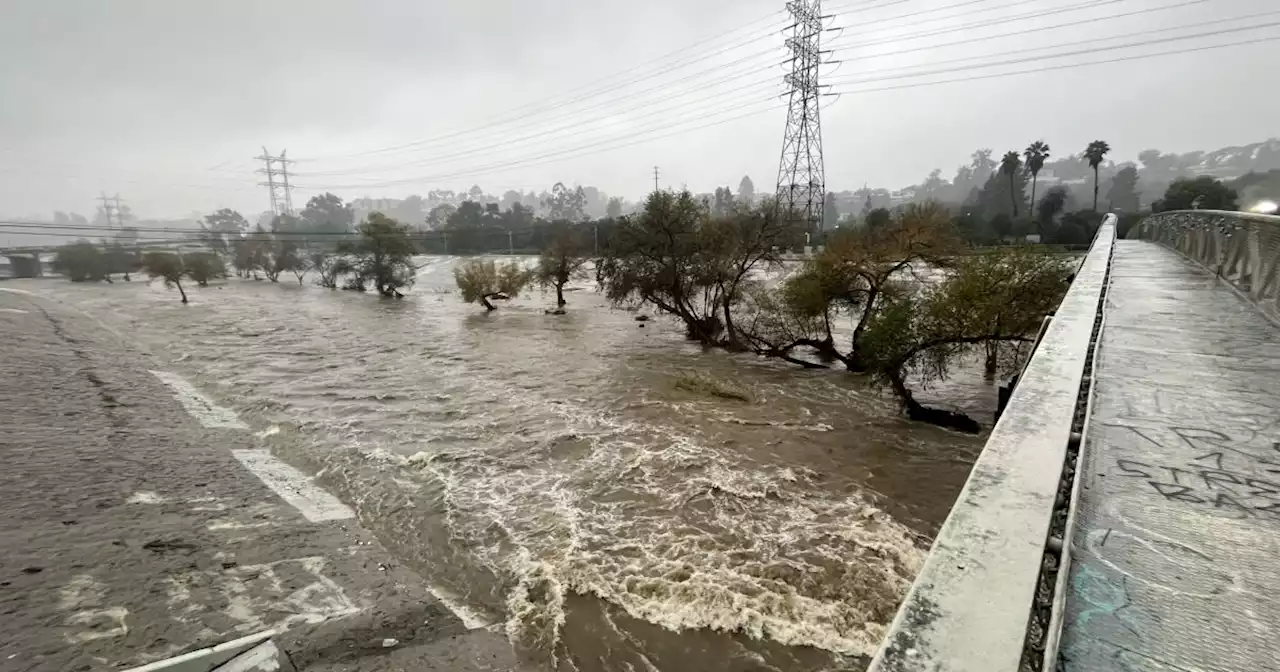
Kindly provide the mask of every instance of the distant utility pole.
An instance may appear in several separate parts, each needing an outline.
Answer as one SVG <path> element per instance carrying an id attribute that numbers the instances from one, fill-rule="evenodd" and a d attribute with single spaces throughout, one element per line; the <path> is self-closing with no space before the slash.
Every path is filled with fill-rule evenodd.
<path id="1" fill-rule="evenodd" d="M 659 170 L 658 166 L 654 166 L 654 192 L 659 191 Z"/>
<path id="2" fill-rule="evenodd" d="M 825 198 L 823 150 L 819 110 L 821 95 L 819 76 L 825 53 L 820 50 L 820 36 L 824 29 L 823 23 L 828 17 L 821 14 L 821 0 L 794 0 L 785 6 L 793 18 L 790 35 L 784 43 L 791 52 L 791 71 L 783 78 L 789 89 L 789 106 L 778 173 L 776 194 L 779 207 L 785 208 L 784 216 L 793 222 L 803 222 L 807 232 L 816 232 L 821 228 Z"/>
<path id="3" fill-rule="evenodd" d="M 291 199 L 291 187 L 289 183 L 288 165 L 295 162 L 287 159 L 287 150 L 282 150 L 279 156 L 273 156 L 264 146 L 262 155 L 254 158 L 264 162 L 266 168 L 255 171 L 266 176 L 266 182 L 258 182 L 259 186 L 267 186 L 269 191 L 271 212 L 277 215 L 293 215 L 293 209 Z"/>

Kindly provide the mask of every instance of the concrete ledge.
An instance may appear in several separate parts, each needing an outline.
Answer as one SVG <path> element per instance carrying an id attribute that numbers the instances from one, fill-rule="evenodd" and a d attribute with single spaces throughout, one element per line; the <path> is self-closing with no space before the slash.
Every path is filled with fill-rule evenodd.
<path id="1" fill-rule="evenodd" d="M 940 532 L 923 567 L 902 605 L 869 669 L 874 672 L 941 670 L 960 672 L 1016 672 L 1019 668 L 1040 576 L 1091 339 L 1115 235 L 1114 217 L 1108 217 L 1099 231 L 1075 279 L 1051 321 Z"/>
<path id="2" fill-rule="evenodd" d="M 276 635 L 275 630 L 269 630 L 213 646 L 127 670 L 124 672 L 295 672 L 287 657 L 271 639 Z"/>

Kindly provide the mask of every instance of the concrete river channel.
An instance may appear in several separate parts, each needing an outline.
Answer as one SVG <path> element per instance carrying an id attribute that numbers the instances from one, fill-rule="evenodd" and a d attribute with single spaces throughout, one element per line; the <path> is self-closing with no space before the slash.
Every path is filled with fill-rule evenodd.
<path id="1" fill-rule="evenodd" d="M 454 257 L 423 257 L 415 286 L 403 301 L 328 290 L 282 276 L 280 284 L 236 279 L 188 290 L 190 306 L 158 283 L 75 284 L 53 278 L 5 283 L 83 312 L 238 415 L 276 455 L 304 471 L 357 512 L 361 523 L 472 627 L 502 631 L 531 666 L 559 670 L 861 670 L 876 648 L 982 445 L 982 440 L 903 420 L 890 396 L 850 373 L 801 370 L 782 363 L 701 348 L 684 340 L 680 327 L 660 316 L 641 324 L 633 312 L 612 307 L 586 281 L 569 292 L 566 316 L 543 314 L 555 297 L 532 291 L 490 313 L 462 302 L 453 290 Z M 929 400 L 964 408 L 989 427 L 996 394 L 977 367 L 955 367 L 952 379 L 927 390 Z M 743 393 L 725 399 L 680 382 L 688 379 L 715 380 Z"/>

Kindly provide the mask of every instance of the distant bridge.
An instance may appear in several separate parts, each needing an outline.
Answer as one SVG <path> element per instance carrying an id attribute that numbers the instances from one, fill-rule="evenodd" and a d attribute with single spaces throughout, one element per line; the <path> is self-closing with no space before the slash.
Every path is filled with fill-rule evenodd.
<path id="1" fill-rule="evenodd" d="M 1280 472 L 1280 217 L 1209 210 L 1151 214 L 1130 232 L 1128 240 L 1115 240 L 1115 216 L 1108 216 L 1002 413 L 872 664 L 873 672 L 978 672 L 1256 671 L 1280 669 Z"/>
<path id="2" fill-rule="evenodd" d="M 0 248 L 0 254 L 8 263 L 8 275 L 15 277 L 36 277 L 44 275 L 45 265 L 61 245 L 36 245 Z M 176 238 L 167 240 L 151 240 L 135 243 L 120 241 L 110 241 L 111 244 L 119 244 L 128 250 L 141 252 L 156 251 L 167 251 L 181 249 L 208 249 L 204 242 L 187 238 Z M 6 277 L 1 272 L 0 278 Z"/>

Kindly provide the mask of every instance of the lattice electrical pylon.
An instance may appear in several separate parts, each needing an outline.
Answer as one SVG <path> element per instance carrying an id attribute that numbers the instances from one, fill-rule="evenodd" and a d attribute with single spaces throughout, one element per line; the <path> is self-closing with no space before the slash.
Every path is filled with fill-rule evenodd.
<path id="1" fill-rule="evenodd" d="M 279 156 L 272 156 L 267 149 L 263 146 L 263 155 L 253 158 L 264 161 L 266 167 L 255 172 L 259 174 L 264 174 L 267 178 L 266 182 L 260 182 L 259 186 L 268 186 L 272 213 L 278 215 L 292 215 L 291 188 L 289 181 L 288 167 L 293 161 L 287 159 L 287 150 L 282 150 Z"/>
<path id="2" fill-rule="evenodd" d="M 791 32 L 785 43 L 791 54 L 791 71 L 783 78 L 789 88 L 789 105 L 779 167 L 776 196 L 783 215 L 793 222 L 803 223 L 805 231 L 812 233 L 819 231 L 822 225 L 825 196 L 825 182 L 819 106 L 822 96 L 819 74 L 825 55 L 820 49 L 820 38 L 826 17 L 821 14 L 821 0 L 794 0 L 785 6 L 795 22 L 788 28 Z"/>

